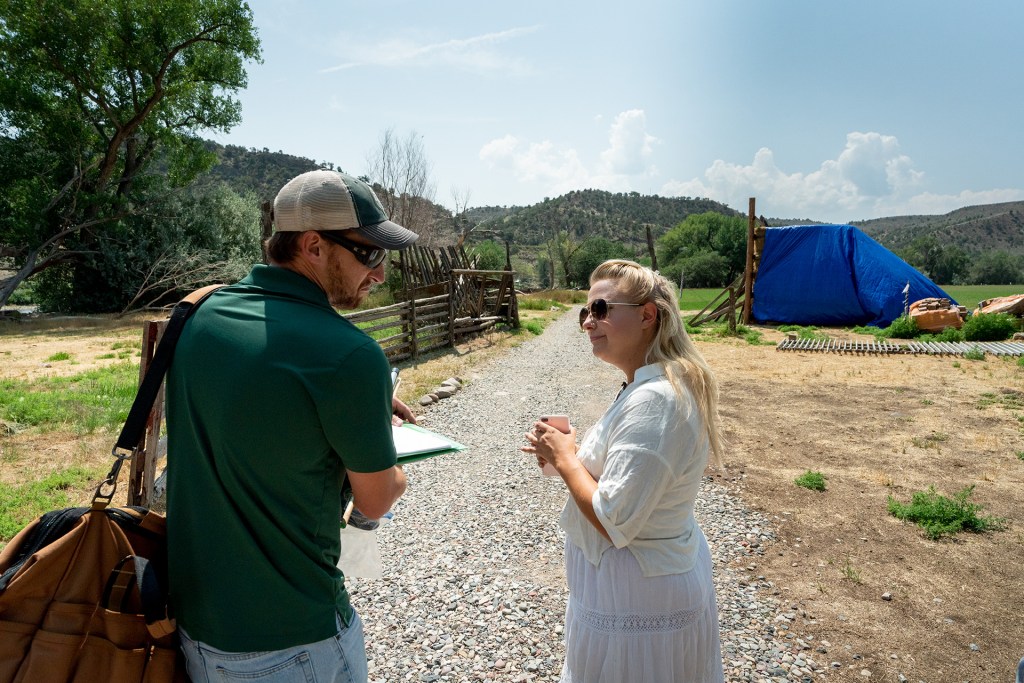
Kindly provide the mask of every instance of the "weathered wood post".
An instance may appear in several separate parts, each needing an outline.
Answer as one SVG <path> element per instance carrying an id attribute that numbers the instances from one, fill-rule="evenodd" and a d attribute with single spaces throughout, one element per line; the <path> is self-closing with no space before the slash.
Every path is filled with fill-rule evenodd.
<path id="1" fill-rule="evenodd" d="M 146 421 L 146 427 L 142 445 L 132 458 L 128 484 L 127 501 L 128 505 L 138 505 L 148 507 L 152 505 L 155 479 L 159 453 L 159 442 L 160 428 L 163 418 L 164 394 L 164 386 L 162 383 L 152 409 Z M 164 320 L 151 320 L 143 322 L 142 356 L 140 361 L 139 380 L 140 386 L 151 363 L 156 349 L 168 321 Z"/>
<path id="2" fill-rule="evenodd" d="M 749 324 L 751 319 L 752 297 L 753 260 L 754 242 L 755 199 L 755 197 L 750 197 L 749 202 L 747 242 L 747 247 L 745 268 L 744 275 L 744 294 L 742 319 L 744 324 Z"/>

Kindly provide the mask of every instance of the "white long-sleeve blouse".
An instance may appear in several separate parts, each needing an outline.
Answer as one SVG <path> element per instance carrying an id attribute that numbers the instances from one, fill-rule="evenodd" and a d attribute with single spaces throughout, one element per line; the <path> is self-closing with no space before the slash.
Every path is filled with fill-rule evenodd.
<path id="1" fill-rule="evenodd" d="M 586 432 L 577 455 L 598 483 L 592 502 L 597 517 L 612 539 L 612 544 L 592 526 L 570 497 L 562 511 L 560 523 L 569 538 L 592 564 L 599 566 L 602 554 L 611 546 L 628 548 L 639 563 L 643 575 L 648 577 L 688 572 L 693 567 L 697 549 L 696 523 L 693 512 L 695 500 L 708 458 L 709 444 L 704 419 L 687 389 L 682 398 L 677 395 L 660 365 L 654 364 L 637 369 L 634 379 L 616 399 L 597 423 Z"/>

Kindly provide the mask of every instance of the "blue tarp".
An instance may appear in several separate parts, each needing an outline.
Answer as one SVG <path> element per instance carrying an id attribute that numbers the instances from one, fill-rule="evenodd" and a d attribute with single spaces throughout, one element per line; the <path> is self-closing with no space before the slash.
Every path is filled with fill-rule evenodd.
<path id="1" fill-rule="evenodd" d="M 813 225 L 766 229 L 764 245 L 754 283 L 752 315 L 757 321 L 766 322 L 834 326 L 869 325 L 886 327 L 904 312 L 904 289 L 909 282 L 909 303 L 931 297 L 950 298 L 948 294 L 907 263 L 858 229 L 849 225 Z"/>

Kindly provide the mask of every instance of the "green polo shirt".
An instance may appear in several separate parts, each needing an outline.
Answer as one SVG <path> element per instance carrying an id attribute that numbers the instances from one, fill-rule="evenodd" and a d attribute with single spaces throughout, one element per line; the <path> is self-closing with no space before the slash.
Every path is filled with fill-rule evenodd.
<path id="1" fill-rule="evenodd" d="M 177 346 L 167 382 L 169 584 L 175 617 L 190 637 L 226 651 L 274 650 L 322 640 L 336 634 L 336 612 L 348 623 L 351 613 L 343 575 L 336 565 L 340 553 L 339 525 L 343 469 L 366 473 L 384 470 L 397 463 L 390 427 L 391 405 L 389 364 L 379 345 L 331 308 L 324 292 L 304 276 L 280 267 L 257 265 L 243 281 L 215 292 L 189 320 Z"/>

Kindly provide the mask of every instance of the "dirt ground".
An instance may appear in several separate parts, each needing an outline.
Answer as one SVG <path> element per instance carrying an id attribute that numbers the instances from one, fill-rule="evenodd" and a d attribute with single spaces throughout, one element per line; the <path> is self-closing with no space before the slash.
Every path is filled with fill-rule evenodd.
<path id="1" fill-rule="evenodd" d="M 725 470 L 716 476 L 748 505 L 761 511 L 776 524 L 781 539 L 753 564 L 741 568 L 772 582 L 779 598 L 797 615 L 793 630 L 798 637 L 812 636 L 810 657 L 827 667 L 827 681 L 944 681 L 1009 682 L 1024 648 L 1024 372 L 1014 359 L 859 355 L 777 351 L 774 346 L 727 340 L 698 343 L 723 383 L 721 410 L 729 444 Z M 118 327 L 78 320 L 54 329 L 33 330 L 27 324 L 0 323 L 0 379 L 78 373 L 94 365 L 113 362 L 125 344 L 139 346 L 141 318 Z M 107 466 L 111 434 L 84 436 L 28 431 L 0 433 L 0 481 L 10 483 L 74 464 Z M 980 514 L 1006 518 L 1007 530 L 981 534 L 959 534 L 954 540 L 929 541 L 919 528 L 892 518 L 885 507 L 889 495 L 904 503 L 930 486 L 949 497 L 967 486 L 975 486 L 971 500 L 984 506 Z M 794 485 L 793 480 L 809 469 L 826 475 L 827 491 L 815 492 Z M 758 328 L 773 343 L 784 336 L 773 329 Z M 47 361 L 57 353 L 71 354 L 69 361 Z M 822 330 L 840 339 L 849 334 L 839 330 Z"/>
<path id="2" fill-rule="evenodd" d="M 721 410 L 730 444 L 724 483 L 779 525 L 780 539 L 750 573 L 772 580 L 782 600 L 798 615 L 796 632 L 813 636 L 811 657 L 829 667 L 828 680 L 937 681 L 1012 681 L 1017 661 L 1024 655 L 1024 428 L 1024 370 L 1014 360 L 987 356 L 982 362 L 953 357 L 834 354 L 777 351 L 773 346 L 752 346 L 732 341 L 699 345 L 723 383 Z M 967 486 L 975 486 L 971 500 L 985 507 L 979 514 L 1006 518 L 1006 531 L 957 535 L 954 540 L 931 541 L 916 527 L 887 514 L 887 497 L 909 504 L 912 494 L 932 487 L 950 497 Z M 825 474 L 828 489 L 821 493 L 795 486 L 793 480 L 809 469 Z M 822 330 L 836 338 L 854 338 L 841 330 Z M 764 338 L 777 342 L 784 335 L 768 330 Z M 823 644 L 827 653 L 812 651 Z"/>

